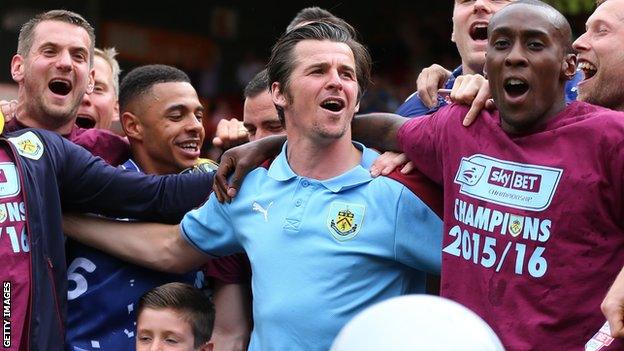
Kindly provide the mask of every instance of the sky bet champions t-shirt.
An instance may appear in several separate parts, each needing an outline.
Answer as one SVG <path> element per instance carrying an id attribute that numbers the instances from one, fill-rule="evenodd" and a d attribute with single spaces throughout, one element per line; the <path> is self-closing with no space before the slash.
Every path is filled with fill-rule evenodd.
<path id="1" fill-rule="evenodd" d="M 624 263 L 624 241 L 622 208 L 624 156 L 624 114 L 575 101 L 531 134 L 511 136 L 502 131 L 498 112 L 483 112 L 472 126 L 466 128 L 460 123 L 469 108 L 453 104 L 428 117 L 410 120 L 400 129 L 398 137 L 401 148 L 422 172 L 444 188 L 444 221 L 441 295 L 459 302 L 479 314 L 496 332 L 508 350 L 581 350 L 605 322 L 599 306 L 610 285 Z M 603 350 L 623 350 L 622 344 L 617 340 Z"/>

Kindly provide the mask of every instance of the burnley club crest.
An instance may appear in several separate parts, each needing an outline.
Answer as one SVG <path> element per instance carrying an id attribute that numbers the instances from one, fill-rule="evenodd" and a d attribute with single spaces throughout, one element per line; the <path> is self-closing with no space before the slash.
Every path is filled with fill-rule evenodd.
<path id="1" fill-rule="evenodd" d="M 339 202 L 332 202 L 330 208 L 327 220 L 327 227 L 334 238 L 339 241 L 346 241 L 352 239 L 357 235 L 361 228 L 363 221 L 365 209 L 365 205 Z"/>

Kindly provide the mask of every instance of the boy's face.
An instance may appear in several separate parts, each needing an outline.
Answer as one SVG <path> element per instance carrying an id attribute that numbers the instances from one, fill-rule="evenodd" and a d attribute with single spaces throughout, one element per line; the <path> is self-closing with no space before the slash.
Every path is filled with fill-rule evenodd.
<path id="1" fill-rule="evenodd" d="M 182 316 L 178 311 L 169 308 L 159 309 L 144 308 L 139 314 L 137 324 L 136 351 L 143 351 L 159 350 L 164 351 L 195 351 L 194 344 L 194 337 L 191 325 Z M 208 350 L 207 345 L 199 348 L 198 350 Z"/>

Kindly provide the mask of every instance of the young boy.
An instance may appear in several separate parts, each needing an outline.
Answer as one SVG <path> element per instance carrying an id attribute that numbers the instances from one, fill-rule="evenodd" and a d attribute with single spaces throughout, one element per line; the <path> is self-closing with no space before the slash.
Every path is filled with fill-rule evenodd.
<path id="1" fill-rule="evenodd" d="M 159 286 L 148 292 L 141 297 L 138 307 L 136 349 L 138 351 L 157 349 L 165 351 L 169 350 L 192 351 L 213 351 L 213 344 L 209 342 L 212 333 L 214 320 L 214 307 L 207 297 L 199 290 L 187 284 L 174 282 Z"/>

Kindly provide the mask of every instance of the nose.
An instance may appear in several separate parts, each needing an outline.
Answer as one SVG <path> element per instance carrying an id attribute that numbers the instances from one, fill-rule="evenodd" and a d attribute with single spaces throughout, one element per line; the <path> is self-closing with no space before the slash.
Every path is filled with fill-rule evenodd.
<path id="1" fill-rule="evenodd" d="M 185 130 L 188 132 L 195 134 L 200 134 L 203 130 L 203 126 L 201 120 L 200 120 L 193 114 L 191 114 L 187 120 L 186 124 L 185 125 Z"/>
<path id="2" fill-rule="evenodd" d="M 56 62 L 56 67 L 61 70 L 66 71 L 67 71 L 71 70 L 72 62 L 71 54 L 66 50 L 64 50 L 59 53 L 58 58 Z"/>
<path id="3" fill-rule="evenodd" d="M 339 72 L 335 69 L 332 69 L 328 71 L 328 75 L 327 88 L 329 89 L 333 89 L 342 90 L 343 86 L 343 83 Z"/>
<path id="4" fill-rule="evenodd" d="M 588 40 L 587 39 L 588 35 L 586 31 L 585 33 L 578 37 L 573 43 L 573 49 L 579 52 L 585 51 L 589 50 L 590 45 Z"/>
<path id="5" fill-rule="evenodd" d="M 522 48 L 522 43 L 514 43 L 507 55 L 505 59 L 505 66 L 527 66 L 528 63 L 526 57 Z"/>
<path id="6" fill-rule="evenodd" d="M 476 13 L 483 12 L 488 14 L 492 12 L 490 1 L 491 0 L 476 0 L 473 6 L 473 12 Z"/>
<path id="7" fill-rule="evenodd" d="M 83 96 L 81 103 L 81 105 L 86 106 L 91 106 L 90 95 L 90 94 L 85 93 Z"/>
<path id="8" fill-rule="evenodd" d="M 256 140 L 264 138 L 273 134 L 262 128 L 258 128 L 256 131 L 254 138 L 254 140 Z"/>

